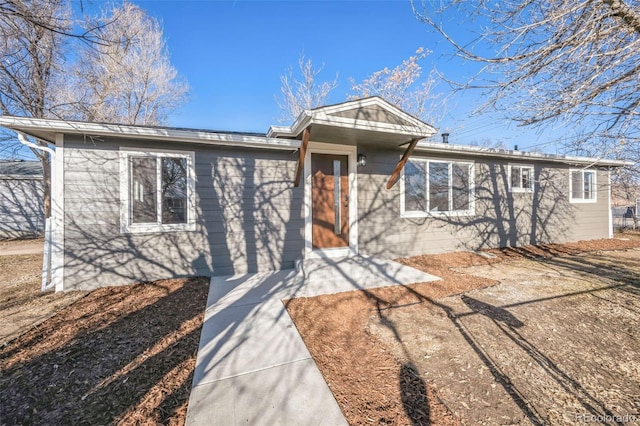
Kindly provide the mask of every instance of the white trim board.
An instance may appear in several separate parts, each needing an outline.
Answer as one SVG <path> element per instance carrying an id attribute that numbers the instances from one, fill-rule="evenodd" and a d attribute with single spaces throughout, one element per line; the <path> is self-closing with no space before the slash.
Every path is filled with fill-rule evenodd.
<path id="1" fill-rule="evenodd" d="M 227 146 L 296 151 L 300 145 L 299 140 L 269 138 L 255 135 L 206 131 L 191 129 L 182 129 L 158 127 L 149 127 L 129 125 L 66 121 L 46 119 L 38 119 L 23 117 L 10 117 L 0 117 L 0 126 L 15 130 L 49 142 L 54 143 L 52 136 L 57 133 L 90 135 L 94 136 L 117 137 L 131 139 L 194 143 Z"/>
<path id="2" fill-rule="evenodd" d="M 52 159 L 51 198 L 51 211 L 53 219 L 53 235 L 51 259 L 52 270 L 51 279 L 56 292 L 64 290 L 64 262 L 65 240 L 65 223 L 64 214 L 65 210 L 64 189 L 64 135 L 58 132 L 55 136 L 56 147 L 54 159 Z"/>
<path id="3" fill-rule="evenodd" d="M 363 130 L 378 131 L 425 137 L 430 137 L 437 132 L 434 127 L 425 123 L 377 96 L 354 100 L 303 111 L 291 126 L 271 126 L 267 134 L 268 137 L 295 137 L 310 125 L 319 124 L 328 126 L 354 128 Z M 335 113 L 371 106 L 376 106 L 396 116 L 408 124 L 406 125 L 395 124 L 336 116 Z"/>

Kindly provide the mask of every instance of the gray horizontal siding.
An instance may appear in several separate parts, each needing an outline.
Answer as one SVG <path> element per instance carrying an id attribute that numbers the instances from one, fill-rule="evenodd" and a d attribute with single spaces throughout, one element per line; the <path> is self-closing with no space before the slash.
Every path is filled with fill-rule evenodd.
<path id="1" fill-rule="evenodd" d="M 13 238 L 36 235 L 44 232 L 44 223 L 43 190 L 41 178 L 29 179 L 5 179 L 0 176 L 0 238 Z"/>
<path id="2" fill-rule="evenodd" d="M 65 289 L 87 288 L 190 275 L 219 275 L 252 272 L 292 267 L 295 260 L 301 258 L 303 246 L 302 188 L 292 188 L 297 158 L 291 153 L 244 149 L 240 150 L 148 141 L 122 141 L 107 138 L 96 144 L 78 137 L 66 136 L 64 147 L 65 207 Z M 195 151 L 196 180 L 196 231 L 142 234 L 121 234 L 120 229 L 120 189 L 119 146 L 142 149 Z"/>
<path id="3" fill-rule="evenodd" d="M 96 144 L 89 140 L 68 137 L 65 141 L 65 288 L 92 288 L 98 286 L 197 274 L 218 275 L 253 272 L 291 267 L 304 253 L 303 187 L 293 188 L 297 157 L 294 153 L 246 149 L 235 149 L 142 141 L 122 141 L 107 138 Z M 507 188 L 507 161 L 475 161 L 475 214 L 471 216 L 400 218 L 400 184 L 387 191 L 385 186 L 400 156 L 400 151 L 363 146 L 358 149 L 367 154 L 367 166 L 358 170 L 358 186 L 359 248 L 361 253 L 390 258 L 428 253 L 539 243 L 601 238 L 608 235 L 607 172 L 598 172 L 598 203 L 569 203 L 569 168 L 543 163 L 536 165 L 536 187 L 534 193 L 508 193 Z M 127 147 L 195 151 L 196 191 L 196 231 L 146 234 L 120 234 L 120 170 L 118 149 L 122 145 Z M 428 158 L 449 159 L 443 155 Z M 461 157 L 454 160 L 472 160 Z"/>
<path id="4" fill-rule="evenodd" d="M 542 163 L 535 166 L 536 185 L 534 193 L 510 193 L 507 188 L 508 162 L 482 159 L 474 161 L 475 169 L 475 214 L 470 216 L 434 216 L 418 218 L 402 218 L 400 212 L 400 181 L 390 190 L 386 190 L 386 184 L 402 152 L 362 146 L 359 151 L 367 153 L 367 167 L 358 169 L 359 248 L 362 253 L 390 258 L 458 250 L 474 250 L 482 248 L 571 241 L 585 239 L 604 238 L 608 236 L 607 188 L 608 182 L 607 172 L 598 172 L 598 203 L 569 203 L 569 167 Z M 452 160 L 470 160 L 464 157 L 426 156 L 419 153 L 413 157 Z"/>

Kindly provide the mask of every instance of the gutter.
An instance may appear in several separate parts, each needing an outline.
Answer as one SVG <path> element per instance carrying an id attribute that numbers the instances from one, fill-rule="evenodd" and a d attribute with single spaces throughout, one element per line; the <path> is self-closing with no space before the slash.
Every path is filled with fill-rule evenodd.
<path id="1" fill-rule="evenodd" d="M 20 117 L 0 117 L 0 125 L 47 142 L 55 143 L 51 140 L 47 140 L 36 132 L 43 132 L 77 134 L 111 137 L 124 137 L 143 140 L 158 140 L 227 146 L 234 146 L 263 149 L 275 149 L 293 151 L 297 150 L 300 144 L 299 140 L 279 139 L 250 135 L 244 135 L 165 128 L 155 128 L 114 124 L 107 124 L 64 121 L 53 121 L 45 119 L 36 119 Z"/>
<path id="2" fill-rule="evenodd" d="M 577 164 L 589 166 L 600 166 L 621 167 L 633 165 L 633 162 L 622 160 L 613 160 L 600 158 L 580 157 L 567 156 L 529 152 L 509 150 L 504 150 L 492 148 L 483 148 L 460 145 L 453 145 L 429 142 L 420 142 L 416 147 L 414 152 L 445 154 L 460 154 L 479 157 L 492 158 L 500 158 L 512 160 L 535 161 L 545 161 L 557 163 L 572 164 Z"/>

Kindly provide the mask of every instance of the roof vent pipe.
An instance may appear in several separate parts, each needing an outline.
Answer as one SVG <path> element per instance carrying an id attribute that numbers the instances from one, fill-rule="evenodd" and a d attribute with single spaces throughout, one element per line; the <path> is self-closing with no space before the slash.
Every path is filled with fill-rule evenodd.
<path id="1" fill-rule="evenodd" d="M 443 133 L 441 134 L 442 138 L 442 142 L 445 144 L 448 144 L 449 133 Z"/>

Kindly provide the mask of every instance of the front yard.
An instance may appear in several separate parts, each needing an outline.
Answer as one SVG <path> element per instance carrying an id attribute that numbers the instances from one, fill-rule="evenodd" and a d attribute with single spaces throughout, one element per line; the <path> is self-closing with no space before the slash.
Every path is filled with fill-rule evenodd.
<path id="1" fill-rule="evenodd" d="M 441 282 L 292 300 L 287 307 L 305 341 L 351 424 L 574 424 L 584 421 L 603 420 L 605 424 L 640 422 L 640 327 L 640 250 L 600 251 L 582 251 L 603 248 L 639 247 L 638 241 L 604 241 L 491 252 L 491 258 L 465 253 L 417 257 L 401 261 L 444 278 Z"/>
<path id="2" fill-rule="evenodd" d="M 41 254 L 16 256 L 0 256 L 0 400 L 0 424 L 184 424 L 202 321 L 208 290 L 209 278 L 173 279 L 129 286 L 103 288 L 90 292 L 40 293 Z"/>
<path id="3" fill-rule="evenodd" d="M 493 250 L 483 256 L 467 252 L 416 257 L 399 261 L 444 278 L 436 282 L 289 300 L 286 306 L 350 424 L 574 424 L 581 420 L 604 419 L 633 415 L 640 419 L 640 358 L 638 316 L 640 309 L 640 239 L 618 239 L 519 249 Z M 0 256 L 0 386 L 0 424 L 132 424 L 184 424 L 208 287 L 207 278 L 177 279 L 77 293 L 39 294 L 40 255 Z"/>

